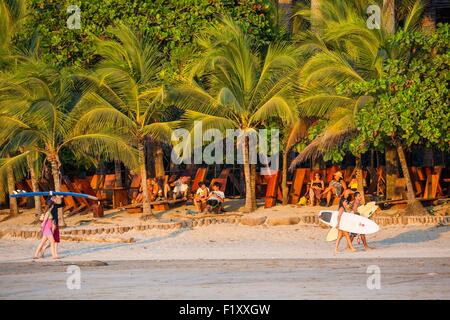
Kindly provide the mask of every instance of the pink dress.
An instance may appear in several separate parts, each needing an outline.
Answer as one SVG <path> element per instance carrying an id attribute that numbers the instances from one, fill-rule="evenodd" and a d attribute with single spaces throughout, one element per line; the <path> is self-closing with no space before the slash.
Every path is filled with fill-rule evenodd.
<path id="1" fill-rule="evenodd" d="M 52 220 L 50 219 L 46 219 L 43 224 L 42 231 L 43 236 L 48 236 L 52 235 L 53 237 L 52 228 Z"/>

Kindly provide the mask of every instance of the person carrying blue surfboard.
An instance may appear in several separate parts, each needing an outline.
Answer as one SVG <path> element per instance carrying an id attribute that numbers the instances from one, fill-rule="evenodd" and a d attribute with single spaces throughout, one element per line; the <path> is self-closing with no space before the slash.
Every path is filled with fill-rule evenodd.
<path id="1" fill-rule="evenodd" d="M 47 242 L 51 242 L 50 243 L 51 252 L 53 259 L 59 259 L 58 252 L 58 245 L 60 241 L 59 223 L 58 214 L 59 209 L 64 207 L 63 200 L 61 196 L 52 196 L 47 202 L 48 208 L 47 212 L 43 215 L 42 234 L 42 238 L 35 252 L 33 259 L 38 259 L 43 257 L 47 246 Z"/>

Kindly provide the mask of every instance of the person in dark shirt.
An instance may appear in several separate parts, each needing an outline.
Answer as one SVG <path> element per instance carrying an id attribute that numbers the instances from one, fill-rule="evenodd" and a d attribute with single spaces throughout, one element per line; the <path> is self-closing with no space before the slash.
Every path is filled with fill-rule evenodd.
<path id="1" fill-rule="evenodd" d="M 354 214 L 358 214 L 358 207 L 361 206 L 361 205 L 363 198 L 361 193 L 359 192 L 355 192 L 354 195 L 355 200 L 354 201 L 353 205 L 352 210 Z M 364 248 L 365 251 L 372 249 L 369 245 L 368 246 L 367 240 L 364 234 L 357 234 L 351 233 L 350 236 L 351 241 L 353 241 L 354 238 L 357 237 L 362 241 Z M 359 244 L 359 239 L 358 242 Z"/>
<path id="2" fill-rule="evenodd" d="M 341 230 L 340 229 L 340 225 L 341 217 L 344 211 L 348 212 L 352 210 L 350 210 L 349 201 L 351 190 L 347 189 L 348 190 L 345 190 L 340 199 L 339 204 L 338 211 L 338 215 L 336 229 L 338 229 L 338 237 L 336 241 L 335 252 L 336 253 L 340 252 L 339 251 L 339 246 L 340 240 L 344 237 L 346 238 L 348 246 L 348 249 L 353 252 L 358 251 L 353 247 L 349 232 Z"/>
<path id="3" fill-rule="evenodd" d="M 53 196 L 52 199 L 53 205 L 51 211 L 51 212 L 53 219 L 53 229 L 54 237 L 56 245 L 56 255 L 57 257 L 58 245 L 60 241 L 59 222 L 59 212 L 60 210 L 62 215 L 63 214 L 64 208 L 64 204 L 63 197 L 59 196 Z"/>

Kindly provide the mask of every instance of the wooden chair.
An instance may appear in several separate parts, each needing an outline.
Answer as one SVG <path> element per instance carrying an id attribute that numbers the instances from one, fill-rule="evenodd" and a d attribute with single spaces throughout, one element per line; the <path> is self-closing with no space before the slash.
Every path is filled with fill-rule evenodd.
<path id="1" fill-rule="evenodd" d="M 280 171 L 276 171 L 274 174 L 270 175 L 265 175 L 264 177 L 267 182 L 267 186 L 265 200 L 265 208 L 269 208 L 275 206 L 276 204 L 277 198 L 279 198 L 279 194 L 280 190 L 279 189 Z"/>
<path id="2" fill-rule="evenodd" d="M 427 178 L 423 197 L 425 199 L 433 199 L 443 194 L 442 189 L 442 188 L 439 182 L 442 170 L 442 168 L 440 167 L 436 167 L 432 170 L 434 171 L 426 170 L 427 174 Z"/>
<path id="3" fill-rule="evenodd" d="M 323 179 L 326 184 L 330 183 L 333 178 L 335 173 L 341 170 L 339 166 L 332 166 L 326 170 L 326 175 L 323 175 Z M 344 177 L 345 179 L 345 172 L 343 172 Z M 347 169 L 348 171 L 348 168 Z"/>
<path id="4" fill-rule="evenodd" d="M 410 166 L 409 171 L 413 186 L 415 190 L 415 195 L 417 196 L 421 196 L 423 191 L 423 190 L 420 178 L 419 179 L 418 168 L 416 167 L 411 167 Z"/>
<path id="5" fill-rule="evenodd" d="M 199 187 L 199 183 L 202 181 L 204 181 L 207 175 L 208 169 L 208 167 L 200 167 L 202 168 L 198 168 L 193 181 L 191 188 L 191 192 L 194 193 L 196 192 Z"/>
<path id="6" fill-rule="evenodd" d="M 290 203 L 293 204 L 297 204 L 302 195 L 303 186 L 308 173 L 309 173 L 309 169 L 305 168 L 296 168 L 295 171 L 294 176 L 290 190 Z"/>

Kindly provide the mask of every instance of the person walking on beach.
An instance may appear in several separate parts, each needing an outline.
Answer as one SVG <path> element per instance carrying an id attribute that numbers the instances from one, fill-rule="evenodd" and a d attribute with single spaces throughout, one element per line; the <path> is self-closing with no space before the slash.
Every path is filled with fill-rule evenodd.
<path id="1" fill-rule="evenodd" d="M 47 213 L 48 213 L 47 219 L 51 221 L 51 229 L 54 242 L 54 246 L 52 246 L 52 242 L 48 237 L 44 240 L 42 245 L 40 249 L 36 251 L 34 258 L 35 259 L 43 257 L 47 246 L 47 242 L 50 242 L 51 251 L 54 259 L 58 259 L 58 245 L 60 242 L 59 221 L 58 216 L 58 212 L 59 208 L 63 208 L 64 206 L 63 201 L 61 196 L 54 196 L 48 200 L 47 205 L 48 203 L 48 209 Z M 44 221 L 46 217 L 44 214 Z M 43 234 L 44 236 L 44 230 L 42 230 Z"/>
<path id="2" fill-rule="evenodd" d="M 354 195 L 354 199 L 352 210 L 354 214 L 358 214 L 358 207 L 360 207 L 362 202 L 362 196 L 360 192 L 355 192 Z M 368 246 L 366 238 L 364 234 L 357 234 L 351 233 L 350 235 L 350 239 L 352 242 L 354 238 L 357 237 L 362 241 L 364 248 L 365 251 L 372 249 L 372 248 Z M 359 244 L 359 239 L 358 242 Z"/>
<path id="3" fill-rule="evenodd" d="M 44 252 L 47 241 L 50 242 L 51 252 L 54 259 L 58 258 L 56 249 L 56 245 L 55 240 L 53 234 L 54 227 L 53 226 L 53 221 L 52 217 L 51 210 L 53 204 L 50 204 L 49 210 L 47 210 L 43 217 L 43 221 L 41 227 L 42 237 L 33 257 L 33 259 L 38 259 L 42 257 Z"/>
<path id="4" fill-rule="evenodd" d="M 51 199 L 53 203 L 52 208 L 51 206 L 51 211 L 53 226 L 52 231 L 53 229 L 53 234 L 55 242 L 55 252 L 57 258 L 58 256 L 58 246 L 60 242 L 59 221 L 58 217 L 58 213 L 60 208 L 64 211 L 64 206 L 63 197 L 59 196 L 53 196 Z"/>
<path id="5" fill-rule="evenodd" d="M 336 229 L 338 229 L 338 237 L 336 241 L 335 252 L 336 253 L 340 252 L 339 251 L 339 244 L 342 238 L 345 237 L 347 241 L 348 246 L 347 246 L 349 250 L 353 252 L 358 251 L 353 247 L 349 232 L 341 230 L 340 227 L 340 223 L 343 212 L 349 212 L 350 210 L 349 201 L 349 197 L 352 192 L 352 191 L 348 189 L 344 191 L 344 192 L 340 199 L 339 203 L 338 214 Z"/>

